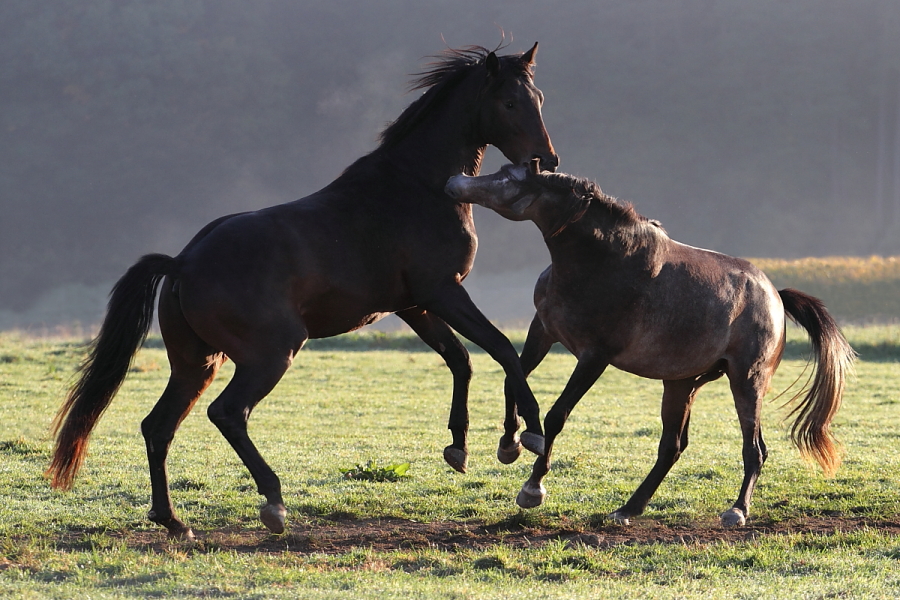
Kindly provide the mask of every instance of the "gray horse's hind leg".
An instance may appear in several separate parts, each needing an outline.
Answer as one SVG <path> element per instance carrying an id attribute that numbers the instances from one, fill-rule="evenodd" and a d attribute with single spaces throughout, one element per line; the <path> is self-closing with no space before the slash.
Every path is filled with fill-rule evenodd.
<path id="1" fill-rule="evenodd" d="M 733 397 L 739 420 L 743 438 L 742 453 L 744 468 L 744 475 L 741 488 L 733 507 L 721 514 L 722 525 L 726 527 L 743 526 L 748 518 L 752 495 L 763 465 L 768 454 L 761 430 L 761 414 L 762 400 L 771 378 L 771 373 L 750 375 L 744 374 L 734 376 L 729 372 Z"/>

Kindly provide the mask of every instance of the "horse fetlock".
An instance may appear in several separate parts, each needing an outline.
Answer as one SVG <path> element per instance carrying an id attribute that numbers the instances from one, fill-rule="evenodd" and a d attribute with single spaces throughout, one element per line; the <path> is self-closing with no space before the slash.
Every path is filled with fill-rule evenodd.
<path id="1" fill-rule="evenodd" d="M 619 509 L 608 515 L 608 519 L 612 522 L 619 525 L 626 526 L 630 525 L 630 519 L 631 515 L 621 509 Z"/>
<path id="2" fill-rule="evenodd" d="M 443 452 L 444 461 L 455 470 L 461 473 L 467 473 L 467 465 L 468 455 L 466 451 L 452 446 L 447 446 Z"/>
<path id="3" fill-rule="evenodd" d="M 267 503 L 260 511 L 260 519 L 269 531 L 276 534 L 282 534 L 285 530 L 285 521 L 287 513 L 286 508 L 283 504 L 277 504 Z"/>
<path id="4" fill-rule="evenodd" d="M 723 513 L 720 518 L 722 526 L 727 528 L 740 527 L 745 525 L 747 516 L 743 510 L 733 507 Z"/>
<path id="5" fill-rule="evenodd" d="M 522 445 L 518 437 L 516 436 L 511 443 L 504 445 L 504 438 L 501 438 L 497 451 L 497 457 L 500 462 L 504 464 L 510 464 L 516 461 L 522 453 Z"/>
<path id="6" fill-rule="evenodd" d="M 541 505 L 546 497 L 546 489 L 540 482 L 536 485 L 528 481 L 522 486 L 522 488 L 516 498 L 516 504 L 522 508 L 533 508 Z"/>
<path id="7" fill-rule="evenodd" d="M 166 528 L 167 530 L 167 537 L 172 540 L 181 541 L 195 541 L 195 536 L 191 528 L 175 517 L 170 515 L 168 516 L 160 516 L 155 509 L 151 509 L 147 515 L 148 519 L 153 522 Z"/>
<path id="8" fill-rule="evenodd" d="M 525 431 L 527 432 L 521 434 L 520 440 L 523 447 L 533 453 L 539 456 L 545 456 L 545 439 L 543 435 Z"/>

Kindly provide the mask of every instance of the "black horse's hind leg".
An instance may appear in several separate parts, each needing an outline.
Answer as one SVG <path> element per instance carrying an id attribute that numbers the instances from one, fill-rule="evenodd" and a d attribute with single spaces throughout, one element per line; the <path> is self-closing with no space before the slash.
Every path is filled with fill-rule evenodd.
<path id="1" fill-rule="evenodd" d="M 541 504 L 547 494 L 541 481 L 551 469 L 550 464 L 552 449 L 556 437 L 562 430 L 567 418 L 578 402 L 602 374 L 608 365 L 605 360 L 591 356 L 581 356 L 562 393 L 545 417 L 546 446 L 544 455 L 537 457 L 530 477 L 523 485 L 515 501 L 521 508 L 531 508 Z"/>
<path id="2" fill-rule="evenodd" d="M 172 371 L 167 387 L 149 415 L 142 421 L 141 428 L 146 443 L 152 491 L 152 505 L 147 517 L 152 521 L 167 528 L 170 536 L 182 539 L 193 539 L 193 533 L 189 527 L 176 517 L 169 490 L 166 460 L 175 432 L 201 395 L 213 380 L 223 360 L 220 355 L 210 355 L 204 363 L 191 365 L 170 356 Z"/>
<path id="3" fill-rule="evenodd" d="M 676 381 L 664 381 L 664 391 L 661 412 L 663 428 L 662 435 L 659 443 L 657 459 L 649 474 L 625 504 L 610 515 L 611 520 L 627 525 L 630 518 L 642 514 L 650 500 L 667 474 L 688 445 L 688 434 L 691 408 L 697 392 L 706 380 L 689 379 Z"/>
<path id="4" fill-rule="evenodd" d="M 170 445 L 178 427 L 213 380 L 225 359 L 200 339 L 187 323 L 176 298 L 173 294 L 171 280 L 167 280 L 160 292 L 158 319 L 166 347 L 171 370 L 169 381 L 162 395 L 148 416 L 142 421 L 141 428 L 147 449 L 152 493 L 152 501 L 148 519 L 167 528 L 170 536 L 183 539 L 193 539 L 193 532 L 175 514 L 169 491 L 166 461 Z"/>
<path id="5" fill-rule="evenodd" d="M 523 434 L 522 443 L 529 450 L 541 456 L 544 452 L 544 441 L 538 404 L 525 379 L 518 355 L 510 342 L 480 311 L 471 300 L 463 287 L 458 284 L 442 288 L 427 301 L 419 304 L 438 316 L 459 333 L 483 349 L 503 368 L 506 375 L 505 391 L 508 403 L 510 397 L 525 421 L 527 436 Z"/>
<path id="6" fill-rule="evenodd" d="M 555 341 L 546 331 L 538 315 L 536 313 L 530 325 L 520 358 L 520 363 L 526 378 L 544 359 Z M 506 388 L 506 414 L 504 422 L 504 433 L 499 442 L 497 453 L 498 460 L 505 464 L 510 464 L 517 460 L 521 453 L 521 444 L 518 437 L 519 417 L 512 390 Z M 509 385 L 508 379 L 506 385 Z"/>
<path id="7" fill-rule="evenodd" d="M 724 527 L 743 526 L 748 518 L 752 495 L 763 465 L 768 454 L 761 430 L 761 415 L 762 399 L 768 386 L 770 378 L 759 374 L 753 375 L 733 376 L 730 371 L 731 387 L 742 433 L 742 454 L 744 466 L 744 475 L 741 488 L 736 501 L 731 508 L 721 515 L 721 521 Z"/>
<path id="8" fill-rule="evenodd" d="M 462 473 L 466 473 L 468 456 L 467 437 L 469 421 L 467 402 L 470 381 L 472 374 L 472 367 L 468 351 L 446 323 L 437 317 L 420 308 L 414 308 L 395 313 L 411 327 L 420 338 L 441 356 L 452 373 L 453 381 L 452 401 L 448 426 L 453 438 L 452 444 L 444 449 L 444 459 L 453 468 Z"/>
<path id="9" fill-rule="evenodd" d="M 260 510 L 260 517 L 265 526 L 274 533 L 283 533 L 286 511 L 281 492 L 280 480 L 262 457 L 248 435 L 247 424 L 252 410 L 275 386 L 291 364 L 294 353 L 299 350 L 300 344 L 296 348 L 265 359 L 258 357 L 254 363 L 237 365 L 232 379 L 217 399 L 209 406 L 207 414 L 239 456 L 253 478 L 260 494 L 266 497 L 268 503 Z"/>

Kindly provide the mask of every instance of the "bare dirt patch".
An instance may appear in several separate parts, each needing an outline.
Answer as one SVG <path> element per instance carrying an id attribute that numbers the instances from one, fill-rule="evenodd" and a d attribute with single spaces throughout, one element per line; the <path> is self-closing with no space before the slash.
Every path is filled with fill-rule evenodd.
<path id="1" fill-rule="evenodd" d="M 294 524 L 284 535 L 269 535 L 262 529 L 243 529 L 231 528 L 197 533 L 197 540 L 191 544 L 199 550 L 210 549 L 244 552 L 281 552 L 342 554 L 357 548 L 367 548 L 377 551 L 436 549 L 445 551 L 476 550 L 502 545 L 513 548 L 538 547 L 551 541 L 564 540 L 568 545 L 608 548 L 620 545 L 669 544 L 687 544 L 704 545 L 718 542 L 737 543 L 772 535 L 805 534 L 831 535 L 869 529 L 900 537 L 900 522 L 886 521 L 862 517 L 822 517 L 803 517 L 794 521 L 774 523 L 751 523 L 744 527 L 729 529 L 713 526 L 673 526 L 643 519 L 629 526 L 608 525 L 582 530 L 558 529 L 504 524 L 492 525 L 464 522 L 442 522 L 424 523 L 394 518 L 350 520 L 320 520 L 306 524 Z M 113 537 L 123 539 L 128 546 L 162 551 L 173 546 L 162 531 L 157 532 L 107 533 Z M 73 537 L 69 544 L 60 539 L 60 546 L 81 546 L 84 542 Z"/>

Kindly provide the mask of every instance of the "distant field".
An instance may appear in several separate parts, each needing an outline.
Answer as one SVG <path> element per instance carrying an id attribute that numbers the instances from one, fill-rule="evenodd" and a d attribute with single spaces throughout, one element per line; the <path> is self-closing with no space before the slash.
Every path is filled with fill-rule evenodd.
<path id="1" fill-rule="evenodd" d="M 502 371 L 482 352 L 473 353 L 470 473 L 460 476 L 442 462 L 451 377 L 439 358 L 410 335 L 369 333 L 313 342 L 250 421 L 251 435 L 284 482 L 290 529 L 282 536 L 267 535 L 256 517 L 261 498 L 235 454 L 205 417 L 205 406 L 228 380 L 228 367 L 176 436 L 169 465 L 175 507 L 200 535 L 197 544 L 171 543 L 147 520 L 149 485 L 139 424 L 163 388 L 169 369 L 157 339 L 138 355 L 130 377 L 96 431 L 85 467 L 72 492 L 52 492 L 42 476 L 52 444 L 46 430 L 83 351 L 77 342 L 0 335 L 0 598 L 147 598 L 246 597 L 257 598 L 497 598 L 527 590 L 533 598 L 690 598 L 731 597 L 890 598 L 900 596 L 900 326 L 847 328 L 848 335 L 863 357 L 834 428 L 846 447 L 845 463 L 834 479 L 825 479 L 803 463 L 788 440 L 779 399 L 764 406 L 764 426 L 771 455 L 761 478 L 748 527 L 727 531 L 718 528 L 718 514 L 730 505 L 741 478 L 739 429 L 726 382 L 715 382 L 702 390 L 692 419 L 691 446 L 663 484 L 646 513 L 627 529 L 611 525 L 603 517 L 626 499 L 651 466 L 659 434 L 660 384 L 611 370 L 579 404 L 558 442 L 546 505 L 531 511 L 519 511 L 513 500 L 530 469 L 530 458 L 505 467 L 493 458 L 502 420 Z M 574 364 L 571 356 L 555 351 L 529 380 L 545 410 L 560 391 Z M 409 477 L 395 483 L 346 480 L 339 471 L 372 459 L 381 464 L 411 462 Z M 773 397 L 803 374 L 803 337 L 792 329 L 789 354 L 774 383 Z M 519 344 L 524 333 L 510 333 Z"/>
<path id="2" fill-rule="evenodd" d="M 863 322 L 900 321 L 900 257 L 844 257 L 810 258 L 793 260 L 771 259 L 749 259 L 766 273 L 779 289 L 792 287 L 821 298 L 832 313 L 844 321 Z"/>

